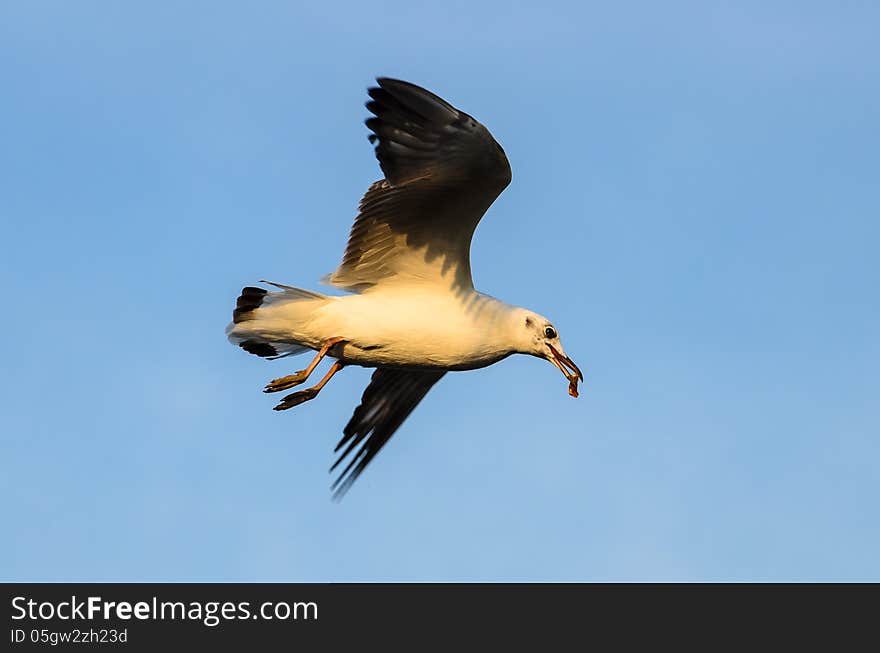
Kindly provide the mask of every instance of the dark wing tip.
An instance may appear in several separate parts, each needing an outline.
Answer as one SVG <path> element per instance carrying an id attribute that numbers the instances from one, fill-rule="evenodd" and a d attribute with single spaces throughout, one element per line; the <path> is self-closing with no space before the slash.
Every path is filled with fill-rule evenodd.
<path id="1" fill-rule="evenodd" d="M 354 454 L 331 486 L 334 501 L 339 501 L 435 383 L 443 376 L 444 372 L 421 372 L 382 368 L 377 368 L 363 394 L 361 402 L 343 431 L 343 437 L 336 446 L 335 453 L 346 447 L 329 470 L 334 471 L 349 455 Z"/>
<path id="2" fill-rule="evenodd" d="M 459 117 L 459 111 L 450 104 L 438 96 L 424 88 L 406 81 L 383 77 L 377 78 L 378 86 L 388 92 L 409 109 L 421 115 L 426 119 L 442 123 L 448 123 Z"/>
<path id="3" fill-rule="evenodd" d="M 374 133 L 369 137 L 386 179 L 394 186 L 428 178 L 436 182 L 450 184 L 473 184 L 473 188 L 483 187 L 492 201 L 510 181 L 510 166 L 503 151 L 486 128 L 469 115 L 459 110 L 430 91 L 409 82 L 385 77 L 378 77 L 378 86 L 369 88 L 370 99 L 365 105 L 374 116 L 367 119 L 366 125 Z"/>

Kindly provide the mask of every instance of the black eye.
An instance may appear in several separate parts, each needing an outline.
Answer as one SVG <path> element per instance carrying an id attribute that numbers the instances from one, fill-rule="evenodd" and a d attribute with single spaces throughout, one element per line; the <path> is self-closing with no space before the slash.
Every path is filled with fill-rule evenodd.
<path id="1" fill-rule="evenodd" d="M 548 325 L 545 329 L 544 333 L 546 338 L 551 339 L 555 339 L 557 336 L 557 334 L 553 327 L 549 326 Z"/>

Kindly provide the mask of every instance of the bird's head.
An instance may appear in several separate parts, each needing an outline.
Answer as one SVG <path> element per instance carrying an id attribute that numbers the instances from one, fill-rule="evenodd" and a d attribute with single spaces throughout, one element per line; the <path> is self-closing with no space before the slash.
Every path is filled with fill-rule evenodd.
<path id="1" fill-rule="evenodd" d="M 523 310 L 516 315 L 518 323 L 515 327 L 518 345 L 517 352 L 527 354 L 546 359 L 561 371 L 569 382 L 569 393 L 573 398 L 578 396 L 578 380 L 583 381 L 583 375 L 579 368 L 565 353 L 556 329 L 548 319 L 530 311 Z"/>

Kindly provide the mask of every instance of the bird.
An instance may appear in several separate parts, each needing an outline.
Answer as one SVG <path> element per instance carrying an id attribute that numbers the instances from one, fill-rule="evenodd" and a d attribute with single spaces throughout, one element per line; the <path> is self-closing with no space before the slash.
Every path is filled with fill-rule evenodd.
<path id="1" fill-rule="evenodd" d="M 371 379 L 334 450 L 338 455 L 330 472 L 347 463 L 331 484 L 332 498 L 340 500 L 425 396 L 448 372 L 474 370 L 491 365 L 517 353 L 546 359 L 565 375 L 570 396 L 576 397 L 584 374 L 565 352 L 555 326 L 546 318 L 531 310 L 509 304 L 476 290 L 471 276 L 470 249 L 473 233 L 484 214 L 511 181 L 511 169 L 505 151 L 483 124 L 430 91 L 406 81 L 380 76 L 368 91 L 366 128 L 384 177 L 370 185 L 360 202 L 339 267 L 321 280 L 346 294 L 329 295 L 266 280 L 260 282 L 273 290 L 251 285 L 242 289 L 226 332 L 228 339 L 248 353 L 273 360 L 313 350 L 317 354 L 304 369 L 268 382 L 265 393 L 283 392 L 306 382 L 325 357 L 334 361 L 317 384 L 284 396 L 273 410 L 284 411 L 314 399 L 335 375 L 349 365 L 374 368 Z"/>

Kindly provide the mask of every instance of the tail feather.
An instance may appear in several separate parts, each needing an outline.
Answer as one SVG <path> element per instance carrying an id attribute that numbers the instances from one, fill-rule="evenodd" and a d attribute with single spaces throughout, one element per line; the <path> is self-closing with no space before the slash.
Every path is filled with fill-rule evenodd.
<path id="1" fill-rule="evenodd" d="M 253 312 L 262 305 L 264 298 L 269 293 L 265 289 L 254 287 L 246 287 L 241 290 L 241 295 L 237 298 L 236 307 L 233 312 L 233 323 L 237 324 L 248 319 L 253 319 Z"/>
<path id="2" fill-rule="evenodd" d="M 271 292 L 261 288 L 250 286 L 243 288 L 233 311 L 233 320 L 225 330 L 229 341 L 250 353 L 269 359 L 297 354 L 310 349 L 306 345 L 298 343 L 296 338 L 297 324 L 285 315 L 283 320 L 279 321 L 278 314 L 274 309 L 283 305 L 310 300 L 326 300 L 326 296 L 310 291 L 267 281 L 260 281 L 280 289 L 280 292 Z"/>
<path id="3" fill-rule="evenodd" d="M 280 354 L 278 345 L 269 343 L 258 339 L 248 339 L 237 343 L 244 351 L 262 357 L 269 359 L 274 359 L 300 352 L 303 348 L 294 348 L 297 350 Z"/>

